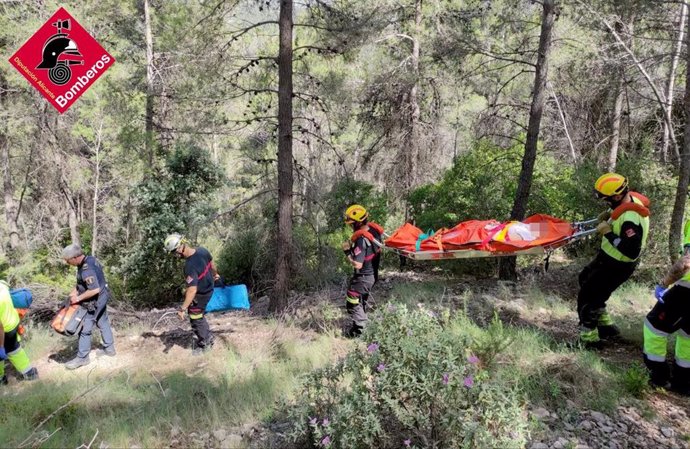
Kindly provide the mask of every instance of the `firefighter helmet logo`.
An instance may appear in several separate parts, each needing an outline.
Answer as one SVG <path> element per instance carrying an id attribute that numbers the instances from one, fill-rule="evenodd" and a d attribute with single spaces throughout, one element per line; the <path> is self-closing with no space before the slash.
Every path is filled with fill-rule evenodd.
<path id="1" fill-rule="evenodd" d="M 83 56 L 80 54 L 76 42 L 64 31 L 69 31 L 71 27 L 71 23 L 70 19 L 56 21 L 52 25 L 57 28 L 57 33 L 48 38 L 43 47 L 41 63 L 35 68 L 38 69 L 48 70 L 48 74 L 50 81 L 57 85 L 64 85 L 70 81 L 72 73 L 70 67 L 72 65 L 83 65 Z"/>
<path id="2" fill-rule="evenodd" d="M 115 61 L 112 57 L 78 21 L 63 8 L 59 8 L 9 59 L 10 63 L 62 114 L 73 105 L 77 99 L 95 83 Z"/>

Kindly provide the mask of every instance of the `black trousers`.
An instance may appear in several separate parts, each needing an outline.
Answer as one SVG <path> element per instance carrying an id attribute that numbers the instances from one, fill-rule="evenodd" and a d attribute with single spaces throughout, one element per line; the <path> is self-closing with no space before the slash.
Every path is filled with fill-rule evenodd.
<path id="1" fill-rule="evenodd" d="M 597 327 L 599 318 L 605 310 L 607 301 L 613 292 L 631 276 L 637 266 L 636 262 L 629 263 L 618 261 L 600 251 L 592 262 L 583 269 L 579 276 L 580 290 L 578 294 L 578 314 L 581 326 L 592 329 Z"/>
<path id="2" fill-rule="evenodd" d="M 77 357 L 84 358 L 88 357 L 91 350 L 91 335 L 95 326 L 100 330 L 104 349 L 114 348 L 114 338 L 107 311 L 107 303 L 110 297 L 110 292 L 106 289 L 94 300 L 85 302 L 84 306 L 88 311 L 82 322 L 82 327 L 79 333 L 78 348 Z"/>
<path id="3" fill-rule="evenodd" d="M 686 394 L 690 393 L 690 341 L 690 288 L 683 286 L 677 285 L 670 288 L 664 296 L 663 302 L 658 302 L 646 316 L 647 322 L 645 326 L 651 325 L 652 332 L 645 328 L 645 352 L 651 350 L 653 357 L 661 354 L 654 354 L 659 344 L 663 345 L 664 354 L 667 341 L 671 334 L 678 332 L 675 350 L 675 359 L 673 376 L 671 380 L 672 386 Z M 645 364 L 649 370 L 652 382 L 663 386 L 670 376 L 670 370 L 665 360 L 653 360 L 645 353 L 644 358 Z M 658 335 L 665 332 L 666 336 Z"/>
<path id="4" fill-rule="evenodd" d="M 212 295 L 212 291 L 205 294 L 197 294 L 188 309 L 191 327 L 197 338 L 197 347 L 203 348 L 212 345 L 213 339 L 208 322 L 205 318 L 205 309 Z"/>
<path id="5" fill-rule="evenodd" d="M 351 278 L 347 292 L 346 309 L 352 320 L 352 332 L 356 334 L 360 333 L 366 325 L 368 321 L 366 313 L 366 307 L 369 294 L 375 282 L 374 275 L 356 275 Z"/>

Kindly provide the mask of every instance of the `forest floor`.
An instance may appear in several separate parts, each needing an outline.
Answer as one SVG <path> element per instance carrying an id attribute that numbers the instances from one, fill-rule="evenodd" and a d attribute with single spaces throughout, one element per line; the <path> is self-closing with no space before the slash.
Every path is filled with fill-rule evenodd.
<path id="1" fill-rule="evenodd" d="M 216 337 L 216 347 L 204 356 L 192 357 L 189 323 L 159 309 L 139 314 L 121 312 L 112 314 L 118 352 L 116 357 L 94 357 L 91 364 L 72 372 L 61 366 L 74 355 L 76 341 L 52 334 L 44 325 L 32 325 L 26 346 L 42 378 L 37 382 L 18 382 L 14 376 L 0 394 L 0 441 L 14 447 L 159 447 L 282 448 L 291 446 L 286 437 L 290 427 L 281 411 L 298 391 L 300 375 L 338 359 L 357 344 L 340 336 L 344 325 L 343 286 L 294 297 L 290 309 L 278 320 L 267 314 L 267 297 L 254 300 L 251 311 L 210 315 L 209 320 Z M 592 377 L 588 367 L 568 353 L 555 351 L 538 355 L 546 373 L 543 383 L 526 395 L 525 410 L 530 420 L 530 448 L 690 448 L 690 400 L 671 393 L 648 389 L 612 396 L 596 390 L 605 384 Z M 437 270 L 386 271 L 375 289 L 375 307 L 390 301 L 431 304 L 463 311 L 480 325 L 487 325 L 496 314 L 510 328 L 536 330 L 552 340 L 567 345 L 577 341 L 577 319 L 574 309 L 578 266 L 556 263 L 549 272 L 529 274 L 516 284 L 464 276 L 452 276 Z M 624 333 L 622 341 L 586 356 L 594 363 L 603 363 L 624 378 L 633 367 L 641 367 L 641 319 L 655 301 L 645 288 L 631 284 L 620 289 L 610 300 L 610 310 Z"/>

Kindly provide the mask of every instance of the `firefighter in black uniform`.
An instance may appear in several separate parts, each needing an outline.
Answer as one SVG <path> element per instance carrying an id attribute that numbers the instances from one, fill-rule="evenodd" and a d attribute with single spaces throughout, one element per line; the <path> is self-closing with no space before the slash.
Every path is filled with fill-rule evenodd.
<path id="1" fill-rule="evenodd" d="M 348 260 L 355 269 L 347 290 L 346 303 L 346 309 L 352 320 L 351 328 L 346 332 L 346 336 L 354 337 L 361 334 L 368 321 L 366 311 L 369 294 L 376 280 L 373 262 L 377 255 L 378 248 L 367 222 L 368 215 L 366 209 L 359 205 L 352 205 L 345 211 L 345 220 L 347 224 L 351 225 L 354 231 L 350 241 L 343 243 L 343 249 Z"/>
<path id="2" fill-rule="evenodd" d="M 79 333 L 78 352 L 76 357 L 65 364 L 66 368 L 71 370 L 90 364 L 91 337 L 94 326 L 98 327 L 101 333 L 103 349 L 97 351 L 97 355 L 116 356 L 116 351 L 114 345 L 114 339 L 107 312 L 107 303 L 111 296 L 100 262 L 93 256 L 85 256 L 79 244 L 71 244 L 63 249 L 62 256 L 66 263 L 77 267 L 77 284 L 70 294 L 70 304 L 80 304 L 88 310 Z"/>
<path id="3" fill-rule="evenodd" d="M 205 317 L 205 309 L 212 295 L 215 280 L 220 278 L 211 255 L 208 250 L 202 247 L 193 248 L 181 234 L 170 234 L 165 241 L 165 250 L 185 259 L 184 271 L 186 288 L 184 302 L 177 314 L 184 320 L 184 313 L 188 313 L 191 326 L 197 338 L 196 346 L 193 350 L 193 355 L 200 355 L 210 349 L 213 344 L 213 338 L 207 321 Z"/>
<path id="4" fill-rule="evenodd" d="M 596 195 L 608 205 L 611 209 L 599 215 L 601 221 L 596 229 L 602 236 L 601 248 L 593 261 L 583 269 L 579 276 L 580 290 L 578 294 L 578 313 L 580 321 L 580 340 L 586 347 L 601 347 L 602 340 L 616 338 L 620 333 L 606 309 L 606 303 L 613 292 L 631 276 L 637 266 L 640 257 L 646 245 L 649 228 L 649 200 L 643 195 L 629 190 L 627 178 L 615 173 L 606 173 L 597 179 L 595 186 Z"/>

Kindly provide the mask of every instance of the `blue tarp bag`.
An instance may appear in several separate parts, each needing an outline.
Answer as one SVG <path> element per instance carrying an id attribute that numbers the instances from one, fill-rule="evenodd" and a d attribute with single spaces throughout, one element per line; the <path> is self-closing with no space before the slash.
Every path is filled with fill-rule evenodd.
<path id="1" fill-rule="evenodd" d="M 10 289 L 10 295 L 15 309 L 28 309 L 32 303 L 33 298 L 30 290 L 25 288 L 18 289 Z"/>
<path id="2" fill-rule="evenodd" d="M 248 291 L 247 287 L 243 283 L 238 285 L 220 285 L 214 288 L 212 296 L 207 305 L 205 311 L 208 313 L 232 310 L 248 310 L 250 307 Z"/>

